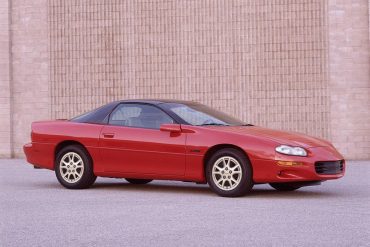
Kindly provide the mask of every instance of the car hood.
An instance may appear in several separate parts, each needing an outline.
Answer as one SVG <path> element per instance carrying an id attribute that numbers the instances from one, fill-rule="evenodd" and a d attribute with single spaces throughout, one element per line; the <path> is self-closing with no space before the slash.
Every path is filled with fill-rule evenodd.
<path id="1" fill-rule="evenodd" d="M 324 140 L 299 133 L 295 132 L 289 132 L 276 130 L 255 126 L 218 126 L 213 128 L 217 128 L 223 132 L 227 132 L 245 135 L 268 139 L 274 141 L 279 142 L 277 143 L 281 144 L 304 147 L 305 148 L 316 147 L 320 147 L 331 146 L 331 144 Z"/>

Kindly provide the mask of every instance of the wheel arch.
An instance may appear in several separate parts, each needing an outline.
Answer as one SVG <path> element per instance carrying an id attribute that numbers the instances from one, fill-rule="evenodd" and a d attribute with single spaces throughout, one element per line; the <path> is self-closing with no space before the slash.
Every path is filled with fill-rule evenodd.
<path id="1" fill-rule="evenodd" d="M 64 140 L 57 144 L 54 151 L 54 169 L 55 167 L 55 162 L 57 158 L 58 153 L 64 148 L 68 146 L 75 145 L 77 145 L 83 148 L 91 162 L 92 167 L 93 165 L 93 160 L 91 155 L 85 146 L 80 142 L 73 140 Z"/>
<path id="2" fill-rule="evenodd" d="M 250 159 L 246 151 L 244 150 L 240 147 L 236 145 L 232 144 L 218 144 L 209 148 L 206 152 L 203 159 L 203 171 L 205 179 L 206 179 L 206 175 L 205 177 L 206 171 L 206 167 L 209 160 L 216 152 L 223 149 L 230 148 L 235 149 L 239 151 L 243 154 L 250 164 L 252 172 L 253 175 L 253 167 Z"/>

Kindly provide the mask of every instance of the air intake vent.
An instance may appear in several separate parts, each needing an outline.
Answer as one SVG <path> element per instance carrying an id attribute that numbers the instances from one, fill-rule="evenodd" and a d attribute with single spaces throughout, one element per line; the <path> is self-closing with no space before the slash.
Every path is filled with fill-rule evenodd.
<path id="1" fill-rule="evenodd" d="M 343 172 L 344 166 L 344 161 L 342 160 L 340 161 L 333 161 L 317 162 L 315 163 L 315 167 L 316 173 L 326 175 L 330 175 L 339 174 Z"/>

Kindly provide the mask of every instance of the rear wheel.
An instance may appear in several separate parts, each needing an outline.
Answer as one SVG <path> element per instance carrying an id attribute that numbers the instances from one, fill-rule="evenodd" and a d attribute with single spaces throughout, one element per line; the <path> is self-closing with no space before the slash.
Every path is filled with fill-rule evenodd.
<path id="1" fill-rule="evenodd" d="M 270 186 L 279 191 L 292 191 L 296 190 L 300 188 L 300 186 L 295 186 L 291 184 L 287 183 L 270 183 Z"/>
<path id="2" fill-rule="evenodd" d="M 146 184 L 151 182 L 152 181 L 154 180 L 148 179 L 137 179 L 125 178 L 125 180 L 132 184 Z"/>
<path id="3" fill-rule="evenodd" d="M 64 148 L 58 152 L 57 157 L 55 163 L 55 170 L 56 176 L 59 182 L 65 187 L 69 189 L 82 189 L 90 187 L 95 181 L 96 177 L 93 172 L 92 161 L 87 152 L 82 146 L 78 145 L 71 145 Z"/>
<path id="4" fill-rule="evenodd" d="M 212 190 L 219 195 L 225 197 L 235 197 L 242 196 L 248 193 L 253 187 L 252 172 L 251 166 L 246 156 L 241 151 L 234 149 L 230 148 L 226 148 L 218 151 L 211 157 L 207 164 L 206 171 L 207 181 Z"/>

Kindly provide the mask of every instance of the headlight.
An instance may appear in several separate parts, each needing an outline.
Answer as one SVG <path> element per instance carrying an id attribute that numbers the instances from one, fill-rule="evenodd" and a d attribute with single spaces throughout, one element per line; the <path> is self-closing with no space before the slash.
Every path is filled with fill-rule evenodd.
<path id="1" fill-rule="evenodd" d="M 294 147 L 286 145 L 281 145 L 277 147 L 276 146 L 275 150 L 280 153 L 288 155 L 301 156 L 307 156 L 307 152 L 304 148 L 298 147 Z"/>

